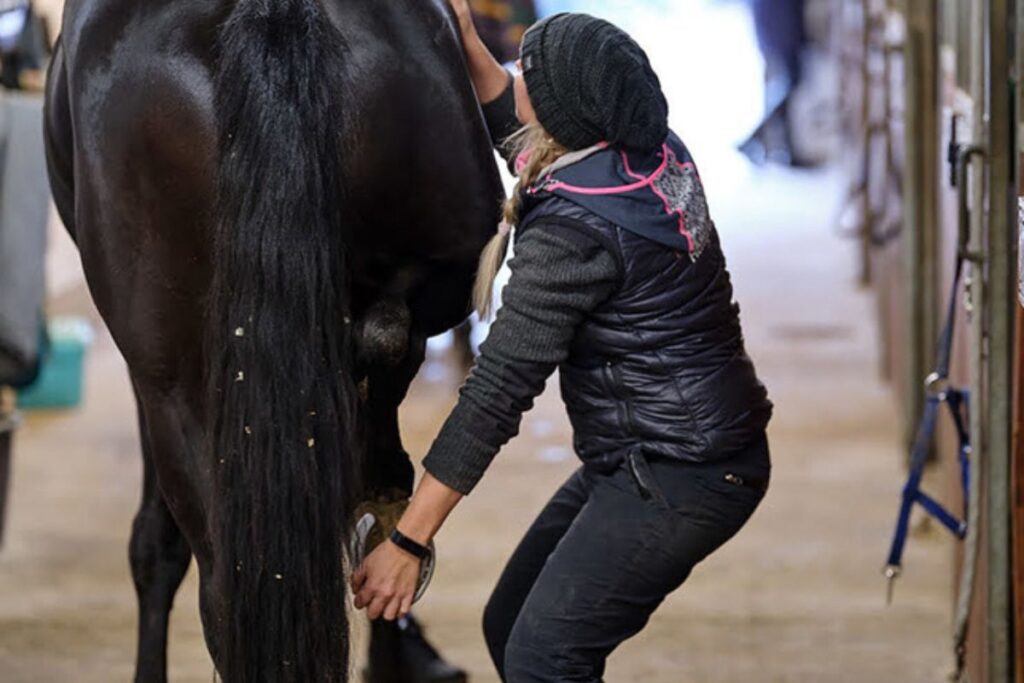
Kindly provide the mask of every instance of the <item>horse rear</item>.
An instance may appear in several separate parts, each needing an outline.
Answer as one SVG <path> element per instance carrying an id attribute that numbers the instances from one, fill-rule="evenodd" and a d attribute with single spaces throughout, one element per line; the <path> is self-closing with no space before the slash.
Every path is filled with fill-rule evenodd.
<path id="1" fill-rule="evenodd" d="M 198 560 L 205 635 L 218 668 L 226 681 L 343 681 L 349 672 L 343 551 L 361 476 L 360 455 L 368 443 L 371 474 L 380 459 L 403 459 L 394 413 L 417 363 L 423 339 L 464 319 L 477 255 L 494 225 L 502 190 L 444 0 L 379 3 L 336 0 L 241 0 L 237 3 L 96 1 L 68 5 L 62 39 L 51 70 L 47 112 L 48 157 L 58 208 L 79 245 L 90 291 L 128 364 L 138 399 L 146 470 L 144 500 L 134 527 L 131 554 L 140 607 L 139 680 L 164 681 L 167 612 L 192 552 Z M 370 396 L 361 402 L 354 384 L 369 376 Z"/>

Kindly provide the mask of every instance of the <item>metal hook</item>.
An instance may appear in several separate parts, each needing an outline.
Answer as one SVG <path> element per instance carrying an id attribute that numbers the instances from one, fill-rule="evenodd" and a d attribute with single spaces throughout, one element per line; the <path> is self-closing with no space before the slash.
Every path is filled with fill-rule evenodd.
<path id="1" fill-rule="evenodd" d="M 959 209 L 958 230 L 958 256 L 963 260 L 978 263 L 984 261 L 984 254 L 977 252 L 973 252 L 969 249 L 970 235 L 970 213 L 968 179 L 971 159 L 976 156 L 981 157 L 986 157 L 986 150 L 982 146 L 965 144 L 958 147 L 956 157 L 957 162 L 956 167 Z"/>
<path id="2" fill-rule="evenodd" d="M 887 580 L 887 593 L 886 602 L 887 606 L 891 606 L 893 599 L 894 589 L 896 580 L 900 575 L 902 571 L 900 567 L 895 565 L 887 565 L 884 571 L 884 575 Z"/>
<path id="3" fill-rule="evenodd" d="M 944 402 L 949 396 L 950 384 L 949 378 L 941 375 L 937 372 L 934 372 L 925 379 L 925 391 L 929 398 L 933 398 Z"/>

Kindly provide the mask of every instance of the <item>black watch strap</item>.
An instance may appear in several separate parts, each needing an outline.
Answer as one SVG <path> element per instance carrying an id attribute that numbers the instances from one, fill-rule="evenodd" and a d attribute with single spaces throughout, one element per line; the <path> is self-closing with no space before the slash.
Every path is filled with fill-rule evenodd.
<path id="1" fill-rule="evenodd" d="M 396 528 L 390 535 L 390 541 L 403 550 L 413 555 L 419 559 L 424 560 L 429 557 L 430 553 L 429 548 L 409 538 L 403 534 Z"/>

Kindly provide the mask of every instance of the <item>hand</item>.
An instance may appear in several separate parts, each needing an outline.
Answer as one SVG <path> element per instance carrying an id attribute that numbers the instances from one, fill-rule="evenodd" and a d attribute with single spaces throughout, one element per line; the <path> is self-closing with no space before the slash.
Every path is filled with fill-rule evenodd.
<path id="1" fill-rule="evenodd" d="M 368 619 L 374 620 L 382 616 L 389 621 L 406 616 L 410 611 L 418 585 L 420 566 L 420 560 L 389 541 L 384 541 L 365 560 L 363 564 L 352 576 L 351 583 L 355 598 L 355 608 L 360 609 L 366 608 Z"/>
<path id="2" fill-rule="evenodd" d="M 508 74 L 491 53 L 476 30 L 469 0 L 447 0 L 458 21 L 463 40 L 463 47 L 470 76 L 476 90 L 477 97 L 482 104 L 486 104 L 498 98 L 508 87 Z"/>
<path id="3" fill-rule="evenodd" d="M 408 614 L 419 585 L 420 560 L 397 546 L 389 540 L 384 540 L 366 559 L 353 575 L 351 582 L 357 610 L 365 608 L 370 619 L 382 617 L 390 621 Z M 444 484 L 426 472 L 398 526 L 404 535 L 425 545 L 434 537 L 449 514 L 461 499 L 462 494 Z"/>
<path id="4" fill-rule="evenodd" d="M 470 6 L 468 0 L 448 0 L 459 22 L 460 29 L 464 37 L 468 36 L 475 31 L 475 26 Z"/>

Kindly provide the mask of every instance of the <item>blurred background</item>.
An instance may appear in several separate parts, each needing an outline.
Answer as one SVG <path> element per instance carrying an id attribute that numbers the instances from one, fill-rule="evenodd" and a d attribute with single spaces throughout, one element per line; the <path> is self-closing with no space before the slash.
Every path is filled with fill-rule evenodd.
<path id="1" fill-rule="evenodd" d="M 523 30 L 539 17 L 561 11 L 584 11 L 609 19 L 633 34 L 649 53 L 671 103 L 671 124 L 696 157 L 741 303 L 747 345 L 777 408 L 770 432 L 774 464 L 772 490 L 749 525 L 661 606 L 648 628 L 611 657 L 607 680 L 669 683 L 943 681 L 956 669 L 958 648 L 971 682 L 1024 681 L 1022 549 L 1024 490 L 1019 454 L 1021 301 L 1019 279 L 1019 59 L 1015 4 L 997 0 L 472 0 L 481 31 L 500 61 L 514 62 Z M 140 490 L 141 468 L 133 399 L 123 361 L 91 303 L 74 247 L 49 204 L 39 131 L 41 96 L 48 46 L 59 31 L 61 1 L 0 0 L 0 371 L 0 515 L 0 682 L 127 680 L 133 670 L 136 605 L 125 549 Z M 554 379 L 515 439 L 438 537 L 442 560 L 433 587 L 416 611 L 434 646 L 475 681 L 496 681 L 480 631 L 481 609 L 515 543 L 554 490 L 577 465 Z M 438 432 L 487 327 L 479 323 L 435 340 L 400 415 L 406 449 L 418 460 Z M 965 487 L 962 442 L 945 413 L 920 473 L 909 456 L 946 316 L 957 253 L 970 254 L 966 282 L 955 291 L 950 382 L 970 392 L 970 484 Z M 212 667 L 202 638 L 193 572 L 177 597 L 168 664 L 174 681 L 211 681 Z M 950 530 L 915 506 L 901 576 L 887 606 L 886 561 L 907 476 L 919 473 L 928 492 L 966 525 Z"/>

